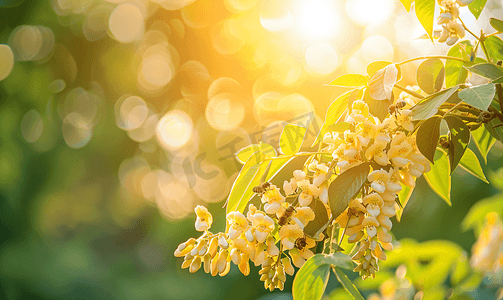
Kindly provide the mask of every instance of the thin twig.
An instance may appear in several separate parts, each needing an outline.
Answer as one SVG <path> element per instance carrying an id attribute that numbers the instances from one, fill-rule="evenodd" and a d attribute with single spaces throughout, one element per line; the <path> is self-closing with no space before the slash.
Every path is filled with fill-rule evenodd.
<path id="1" fill-rule="evenodd" d="M 424 56 L 408 59 L 398 63 L 395 64 L 397 65 L 401 65 L 410 62 L 418 60 L 433 58 L 446 59 L 462 61 L 463 62 L 470 63 L 470 61 L 467 61 L 457 57 L 447 56 L 436 55 L 432 56 Z"/>
<path id="2" fill-rule="evenodd" d="M 417 98 L 422 99 L 425 97 L 415 92 L 404 87 L 397 84 L 395 84 L 395 87 L 413 96 Z"/>

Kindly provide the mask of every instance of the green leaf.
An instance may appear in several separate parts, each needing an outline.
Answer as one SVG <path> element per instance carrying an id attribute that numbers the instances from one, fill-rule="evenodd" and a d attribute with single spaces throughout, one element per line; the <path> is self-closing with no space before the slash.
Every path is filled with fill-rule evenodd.
<path id="1" fill-rule="evenodd" d="M 402 185 L 402 190 L 398 193 L 398 197 L 401 204 L 403 208 L 398 209 L 396 213 L 396 219 L 400 222 L 403 214 L 403 210 L 404 210 L 414 190 L 410 187 L 405 185 Z"/>
<path id="2" fill-rule="evenodd" d="M 347 292 L 344 288 L 339 288 L 332 290 L 328 296 L 328 299 L 331 300 L 352 300 L 354 299 L 352 295 Z"/>
<path id="3" fill-rule="evenodd" d="M 370 170 L 370 163 L 365 162 L 350 168 L 335 178 L 330 185 L 328 190 L 330 206 L 332 213 L 332 218 L 335 219 L 345 210 L 348 205 L 350 200 L 358 193 L 363 185 L 366 181 Z"/>
<path id="4" fill-rule="evenodd" d="M 493 28 L 499 32 L 503 32 L 503 21 L 495 18 L 490 18 L 490 23 Z"/>
<path id="5" fill-rule="evenodd" d="M 266 157 L 273 157 L 277 156 L 277 153 L 273 146 L 269 145 L 270 144 L 260 142 L 259 144 L 252 144 L 241 149 L 236 153 L 236 158 L 241 164 L 245 164 L 248 159 L 252 156 L 252 154 L 258 151 L 262 152 Z"/>
<path id="6" fill-rule="evenodd" d="M 319 239 L 320 234 L 324 231 L 329 224 L 329 217 L 328 212 L 326 208 L 321 200 L 317 199 L 311 202 L 309 206 L 314 211 L 315 215 L 315 219 L 309 222 L 304 228 L 304 232 L 307 236 L 316 240 Z"/>
<path id="7" fill-rule="evenodd" d="M 449 161 L 446 154 L 440 150 L 435 151 L 434 163 L 435 162 L 430 171 L 424 174 L 426 180 L 432 189 L 451 207 L 450 193 L 451 189 L 451 179 L 449 173 Z"/>
<path id="8" fill-rule="evenodd" d="M 433 28 L 434 17 L 435 5 L 436 0 L 415 0 L 415 9 L 416 15 L 421 24 L 432 41 L 433 43 L 433 34 L 432 36 Z"/>
<path id="9" fill-rule="evenodd" d="M 434 157 L 440 134 L 440 125 L 442 118 L 438 116 L 433 116 L 427 120 L 421 125 L 417 131 L 416 143 L 419 150 L 430 162 L 434 163 Z"/>
<path id="10" fill-rule="evenodd" d="M 465 231 L 469 229 L 480 229 L 484 224 L 486 215 L 491 212 L 495 212 L 501 215 L 503 214 L 503 194 L 500 193 L 491 197 L 481 200 L 477 202 L 471 207 L 469 211 L 466 215 L 461 224 L 462 229 Z"/>
<path id="11" fill-rule="evenodd" d="M 379 118 L 382 122 L 388 114 L 389 110 L 389 106 L 392 104 L 392 100 L 376 100 L 371 97 L 369 91 L 367 90 L 364 94 L 364 101 L 368 104 L 369 108 L 369 112 L 374 116 Z M 392 97 L 393 99 L 393 94 Z"/>
<path id="12" fill-rule="evenodd" d="M 397 67 L 393 64 L 391 64 L 378 71 L 370 78 L 369 85 L 368 89 L 372 98 L 376 100 L 382 100 L 391 99 L 392 94 L 392 90 L 397 81 L 398 77 L 398 71 Z"/>
<path id="13" fill-rule="evenodd" d="M 254 153 L 247 161 L 241 170 L 232 187 L 226 203 L 226 213 L 237 210 L 238 211 L 243 212 L 249 200 L 253 195 L 253 187 L 260 184 L 260 180 L 268 165 L 263 166 L 261 164 L 266 157 L 263 153 L 258 151 Z"/>
<path id="14" fill-rule="evenodd" d="M 449 155 L 450 167 L 450 173 L 452 173 L 456 167 L 463 156 L 470 140 L 470 132 L 468 127 L 462 120 L 457 117 L 453 116 L 447 116 L 443 118 L 447 123 L 449 128 L 450 144 L 448 151 Z"/>
<path id="15" fill-rule="evenodd" d="M 452 88 L 440 91 L 440 92 L 431 95 L 425 98 L 413 107 L 411 108 L 412 112 L 410 116 L 411 116 L 412 120 L 422 120 L 427 119 L 431 117 L 437 113 L 438 108 L 450 98 L 457 90 L 457 86 Z"/>
<path id="16" fill-rule="evenodd" d="M 460 161 L 460 166 L 468 172 L 478 178 L 487 183 L 489 183 L 484 174 L 482 168 L 478 159 L 474 152 L 470 149 L 468 148 L 463 156 Z"/>
<path id="17" fill-rule="evenodd" d="M 471 131 L 472 136 L 475 143 L 485 162 L 487 165 L 487 156 L 490 150 L 496 141 L 489 132 L 488 130 L 487 130 L 483 127 L 479 127 L 477 130 Z"/>
<path id="18" fill-rule="evenodd" d="M 327 131 L 328 126 L 336 123 L 337 121 L 343 114 L 347 108 L 347 102 L 348 104 L 349 97 L 352 91 L 350 91 L 343 94 L 333 101 L 327 110 L 324 123 L 321 128 L 315 141 L 312 146 L 316 145 L 322 139 L 324 135 Z"/>
<path id="19" fill-rule="evenodd" d="M 431 58 L 426 60 L 420 64 L 417 70 L 417 82 L 420 88 L 424 91 L 429 94 L 433 94 L 441 90 L 442 88 L 445 75 L 445 71 L 444 66 L 441 60 L 437 58 Z"/>
<path id="20" fill-rule="evenodd" d="M 468 68 L 470 71 L 481 76 L 492 80 L 497 79 L 501 77 L 503 77 L 503 67 L 501 67 L 491 63 L 481 63 Z"/>
<path id="21" fill-rule="evenodd" d="M 345 289 L 357 300 L 364 300 L 363 296 L 361 294 L 353 283 L 347 276 L 343 271 L 336 267 L 332 268 L 332 269 L 338 280 Z"/>
<path id="22" fill-rule="evenodd" d="M 449 88 L 461 84 L 465 83 L 467 77 L 468 71 L 462 66 L 468 66 L 468 65 L 460 61 L 449 59 L 445 63 L 446 77 L 446 87 Z M 468 61 L 470 58 L 471 52 L 473 48 L 470 41 L 461 41 L 449 49 L 448 56 L 461 58 Z"/>
<path id="23" fill-rule="evenodd" d="M 412 0 L 399 0 L 402 4 L 406 10 L 408 14 L 410 11 Z"/>
<path id="24" fill-rule="evenodd" d="M 357 100 L 361 100 L 363 94 L 366 89 L 362 88 L 357 88 L 359 89 L 354 89 L 350 94 L 348 101 L 348 111 L 351 112 L 352 110 L 352 106 L 353 102 Z"/>
<path id="25" fill-rule="evenodd" d="M 320 254 L 316 254 L 307 260 L 297 273 L 294 279 L 292 289 L 292 293 L 294 300 L 319 300 L 323 295 L 329 278 L 330 266 L 324 262 L 324 255 Z"/>
<path id="26" fill-rule="evenodd" d="M 330 81 L 329 85 L 343 87 L 366 87 L 368 83 L 368 80 L 366 76 L 359 74 L 347 74 L 340 76 L 335 79 L 331 82 Z"/>
<path id="27" fill-rule="evenodd" d="M 336 252 L 336 253 L 329 255 L 324 258 L 324 262 L 328 264 L 333 265 L 337 267 L 342 268 L 349 270 L 353 270 L 353 264 L 350 256 L 346 254 L 340 253 L 342 252 Z"/>
<path id="28" fill-rule="evenodd" d="M 503 142 L 503 126 L 500 124 L 502 124 L 500 121 L 496 119 L 492 119 L 491 121 L 485 124 L 484 124 L 486 129 L 491 135 L 493 137 L 497 140 L 501 142 Z"/>
<path id="29" fill-rule="evenodd" d="M 466 103 L 476 108 L 483 110 L 487 110 L 492 101 L 496 91 L 494 84 L 491 83 L 477 86 L 464 89 L 458 92 L 458 97 Z"/>
<path id="30" fill-rule="evenodd" d="M 370 78 L 371 77 L 378 71 L 391 64 L 392 64 L 392 62 L 384 61 L 375 61 L 368 64 L 367 69 L 367 74 Z"/>
<path id="31" fill-rule="evenodd" d="M 486 47 L 489 57 L 491 58 L 493 62 L 497 62 L 499 60 L 503 60 L 503 41 L 500 37 L 496 36 L 490 36 L 485 39 L 484 43 Z"/>
<path id="32" fill-rule="evenodd" d="M 463 253 L 462 254 L 458 256 L 456 263 L 453 266 L 453 268 L 450 280 L 451 284 L 451 286 L 455 286 L 461 283 L 470 274 L 471 268 L 469 264 L 467 256 Z"/>
<path id="33" fill-rule="evenodd" d="M 471 12 L 475 17 L 477 20 L 480 15 L 487 1 L 488 0 L 475 0 L 468 5 L 468 7 Z"/>
<path id="34" fill-rule="evenodd" d="M 279 144 L 281 152 L 286 155 L 292 155 L 297 153 L 300 149 L 306 133 L 307 128 L 302 126 L 291 124 L 286 124 L 283 129 L 280 138 Z"/>

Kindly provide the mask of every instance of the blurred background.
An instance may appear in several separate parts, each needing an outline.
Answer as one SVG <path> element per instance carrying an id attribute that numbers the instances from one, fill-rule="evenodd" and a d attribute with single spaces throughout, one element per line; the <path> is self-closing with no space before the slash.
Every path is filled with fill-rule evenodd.
<path id="1" fill-rule="evenodd" d="M 398 61 L 415 56 L 446 53 L 449 48 L 422 38 L 424 33 L 412 10 L 410 14 L 395 0 L 64 0 L 42 1 L 2 0 L 0 6 L 0 224 L 0 299 L 290 299 L 292 278 L 288 279 L 284 292 L 264 290 L 255 266 L 247 279 L 235 267 L 225 278 L 216 278 L 202 272 L 192 274 L 180 268 L 182 261 L 172 255 L 178 244 L 195 235 L 193 208 L 199 204 L 208 206 L 215 219 L 213 231 L 225 230 L 224 201 L 241 166 L 232 156 L 240 148 L 261 140 L 276 146 L 283 124 L 293 120 L 310 122 L 306 145 L 310 145 L 323 121 L 326 108 L 345 89 L 323 86 L 343 73 L 366 73 L 366 65 L 375 60 Z M 420 241 L 443 239 L 455 242 L 469 253 L 475 237 L 472 231 L 461 232 L 460 224 L 470 207 L 479 200 L 499 193 L 493 182 L 500 180 L 495 171 L 503 164 L 501 143 L 496 143 L 483 168 L 493 185 L 488 185 L 458 168 L 453 175 L 452 208 L 435 195 L 421 178 L 401 222 L 395 222 L 393 232 L 398 240 L 406 237 Z M 465 8 L 460 15 L 473 32 L 490 29 L 487 17 L 503 15 L 502 1 L 489 0 L 478 22 Z M 415 63 L 403 67 L 404 85 L 415 85 Z M 327 292 L 339 285 L 331 279 Z M 293 166 L 283 170 L 289 177 Z"/>

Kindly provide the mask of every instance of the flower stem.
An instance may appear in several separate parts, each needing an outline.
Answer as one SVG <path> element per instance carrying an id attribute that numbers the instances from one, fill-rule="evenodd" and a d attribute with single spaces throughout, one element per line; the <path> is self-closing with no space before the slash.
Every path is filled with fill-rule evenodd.
<path id="1" fill-rule="evenodd" d="M 405 60 L 396 64 L 396 65 L 400 65 L 414 61 L 419 60 L 433 58 L 445 59 L 456 60 L 468 63 L 470 63 L 470 61 L 467 61 L 457 57 L 447 56 L 437 55 L 433 55 L 435 56 L 425 56 L 417 57 Z"/>
<path id="2" fill-rule="evenodd" d="M 395 87 L 413 96 L 417 98 L 422 99 L 425 97 L 413 91 L 401 86 L 397 84 L 395 84 Z"/>

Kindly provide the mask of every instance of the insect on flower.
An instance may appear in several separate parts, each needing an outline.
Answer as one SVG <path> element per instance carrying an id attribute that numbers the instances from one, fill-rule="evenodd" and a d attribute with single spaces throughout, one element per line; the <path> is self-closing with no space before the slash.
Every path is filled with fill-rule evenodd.
<path id="1" fill-rule="evenodd" d="M 287 224 L 292 215 L 293 215 L 294 211 L 296 211 L 293 205 L 289 205 L 286 209 L 284 213 L 279 217 L 278 221 L 278 225 L 282 226 Z"/>
<path id="2" fill-rule="evenodd" d="M 395 118 L 397 114 L 400 114 L 400 109 L 406 106 L 406 101 L 402 100 L 400 100 L 396 102 L 396 103 L 389 106 L 388 109 L 390 115 L 393 114 L 395 114 Z"/>

